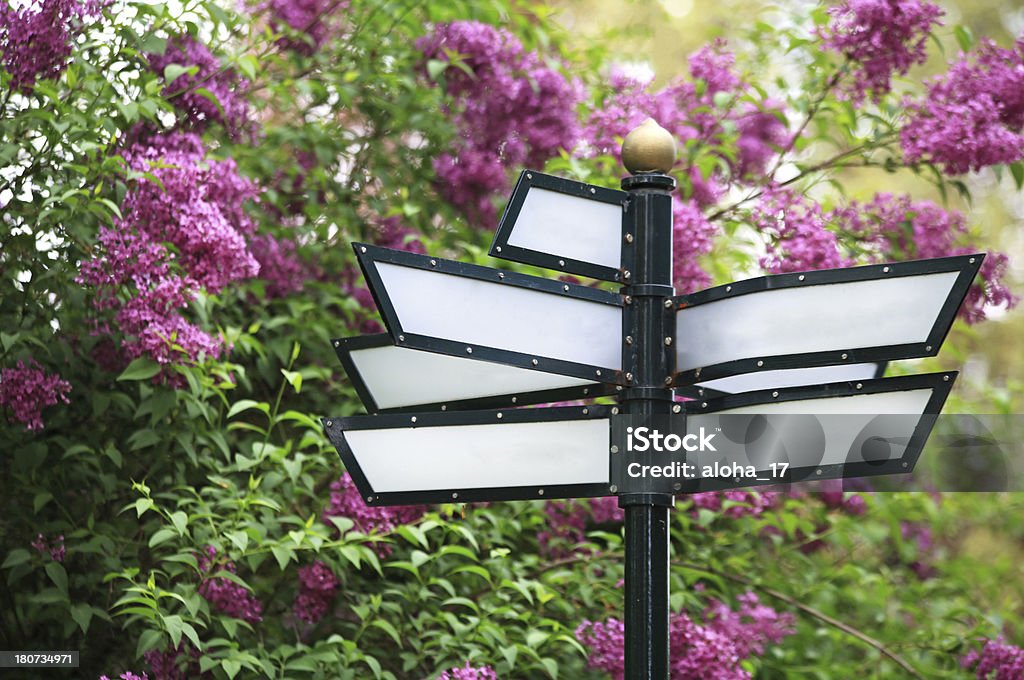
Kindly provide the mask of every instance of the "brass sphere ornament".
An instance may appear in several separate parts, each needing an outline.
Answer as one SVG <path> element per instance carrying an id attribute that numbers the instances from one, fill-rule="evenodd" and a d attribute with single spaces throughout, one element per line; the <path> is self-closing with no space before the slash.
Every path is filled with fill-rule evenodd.
<path id="1" fill-rule="evenodd" d="M 677 153 L 676 143 L 672 135 L 651 118 L 648 118 L 627 134 L 622 145 L 622 160 L 625 167 L 631 174 L 644 173 L 668 173 L 674 165 Z"/>

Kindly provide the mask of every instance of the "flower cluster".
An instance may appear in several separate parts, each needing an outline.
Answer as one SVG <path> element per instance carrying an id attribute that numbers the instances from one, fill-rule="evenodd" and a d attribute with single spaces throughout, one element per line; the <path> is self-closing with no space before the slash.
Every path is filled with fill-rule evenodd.
<path id="1" fill-rule="evenodd" d="M 694 494 L 689 497 L 695 511 L 703 509 L 718 513 L 722 512 L 724 516 L 735 519 L 746 516 L 757 517 L 777 504 L 780 494 L 776 492 L 763 492 L 740 490 L 728 490 L 720 492 L 706 492 Z M 723 510 L 725 502 L 729 502 L 729 506 Z"/>
<path id="2" fill-rule="evenodd" d="M 844 490 L 844 480 L 828 480 L 820 483 L 818 496 L 827 509 L 838 510 L 853 516 L 863 516 L 867 510 L 867 505 L 863 495 L 856 493 L 847 494 Z"/>
<path id="3" fill-rule="evenodd" d="M 499 680 L 496 673 L 490 666 L 472 667 L 468 661 L 464 667 L 453 668 L 440 674 L 437 680 Z"/>
<path id="4" fill-rule="evenodd" d="M 140 676 L 128 670 L 117 677 L 121 680 L 150 680 L 144 671 Z M 110 680 L 109 676 L 105 675 L 101 675 L 98 680 Z M 156 680 L 163 680 L 162 677 Z"/>
<path id="5" fill-rule="evenodd" d="M 968 233 L 965 216 L 957 211 L 947 211 L 929 201 L 913 201 L 909 196 L 878 193 L 870 203 L 853 202 L 833 212 L 833 219 L 845 231 L 853 235 L 874 260 L 922 259 L 973 253 L 972 249 L 957 245 L 966 240 Z M 1017 301 L 1004 282 L 1007 259 L 1002 253 L 989 253 L 980 269 L 980 281 L 971 286 L 959 315 L 971 324 L 984 319 L 986 306 L 1013 307 Z"/>
<path id="6" fill-rule="evenodd" d="M 153 680 L 193 680 L 200 678 L 207 679 L 212 677 L 211 672 L 201 673 L 200 651 L 183 639 L 176 648 L 169 648 L 165 651 L 151 650 L 143 654 L 145 662 L 149 665 Z"/>
<path id="7" fill-rule="evenodd" d="M 891 79 L 894 74 L 905 75 L 912 65 L 924 63 L 927 57 L 925 45 L 932 29 L 941 23 L 942 9 L 927 0 L 847 0 L 840 5 L 830 9 L 831 21 L 821 33 L 825 47 L 839 53 L 855 64 L 852 82 L 846 88 L 846 93 L 855 101 L 862 101 L 869 92 L 876 102 L 891 90 Z"/>
<path id="8" fill-rule="evenodd" d="M 71 43 L 78 27 L 85 19 L 99 16 L 105 3 L 98 0 L 40 0 L 39 2 L 17 3 L 6 2 L 0 5 L 0 63 L 11 76 L 11 89 L 26 91 L 30 89 L 38 79 L 56 79 L 63 73 L 72 50 Z"/>
<path id="9" fill-rule="evenodd" d="M 305 283 L 311 276 L 311 269 L 299 257 L 296 252 L 297 247 L 295 242 L 289 239 L 279 239 L 269 234 L 257 234 L 250 239 L 248 247 L 259 268 L 259 278 L 266 283 L 265 292 L 267 298 L 279 298 L 302 289 Z"/>
<path id="10" fill-rule="evenodd" d="M 161 54 L 154 53 L 147 55 L 150 68 L 159 75 L 166 75 L 165 70 L 169 65 L 174 64 L 189 69 L 164 87 L 164 94 L 186 117 L 191 127 L 201 131 L 213 122 L 221 123 L 232 135 L 242 131 L 248 120 L 250 107 L 242 94 L 249 82 L 239 78 L 233 71 L 223 68 L 220 61 L 203 42 L 189 35 L 182 35 L 168 42 L 165 51 Z"/>
<path id="11" fill-rule="evenodd" d="M 301 567 L 298 572 L 300 587 L 293 608 L 295 615 L 301 620 L 314 625 L 321 620 L 335 599 L 339 586 L 339 581 L 328 565 L 321 561 L 317 561 L 310 565 Z"/>
<path id="12" fill-rule="evenodd" d="M 211 574 L 221 571 L 236 573 L 235 565 L 231 562 L 216 564 L 217 550 L 213 547 L 208 545 L 198 559 L 199 570 L 204 575 L 198 592 L 211 604 L 214 609 L 232 617 L 241 619 L 250 623 L 256 623 L 262 621 L 262 603 L 244 587 L 227 578 L 214 576 Z"/>
<path id="13" fill-rule="evenodd" d="M 59 402 L 68 403 L 67 393 L 71 391 L 71 385 L 57 374 L 46 374 L 37 363 L 30 359 L 28 365 L 19 360 L 14 368 L 7 368 L 0 370 L 0 406 L 10 409 L 14 420 L 25 425 L 27 430 L 35 431 L 43 429 L 42 410 Z"/>
<path id="14" fill-rule="evenodd" d="M 836 235 L 825 227 L 828 219 L 819 203 L 783 187 L 768 187 L 760 197 L 758 203 L 751 212 L 751 219 L 755 227 L 770 237 L 766 256 L 761 259 L 761 266 L 773 273 L 779 273 L 844 267 L 851 264 L 841 256 Z"/>
<path id="15" fill-rule="evenodd" d="M 972 650 L 961 659 L 961 666 L 974 672 L 977 680 L 1014 680 L 1024 677 L 1024 649 L 1007 643 L 1002 636 L 992 640 L 987 640 L 981 650 Z"/>
<path id="16" fill-rule="evenodd" d="M 933 577 L 938 573 L 930 561 L 935 552 L 935 548 L 931 529 L 926 523 L 903 521 L 900 525 L 901 538 L 904 542 L 913 546 L 913 555 L 906 564 L 920 580 L 925 580 Z"/>
<path id="17" fill-rule="evenodd" d="M 538 532 L 537 536 L 542 554 L 551 557 L 564 556 L 572 552 L 573 548 L 584 541 L 587 524 L 601 525 L 619 523 L 624 520 L 624 511 L 618 507 L 617 497 L 608 497 L 583 501 L 551 501 L 545 504 L 546 526 L 544 530 Z"/>
<path id="18" fill-rule="evenodd" d="M 922 160 L 940 164 L 949 174 L 961 174 L 991 165 L 1014 162 L 1024 158 L 1024 56 L 1024 38 L 1017 41 L 1014 49 L 1003 49 L 988 40 L 981 44 L 973 57 L 966 54 L 950 67 L 948 73 L 930 81 L 925 100 L 906 103 L 910 119 L 900 132 L 905 159 L 910 163 Z"/>
<path id="19" fill-rule="evenodd" d="M 700 265 L 698 258 L 712 250 L 714 235 L 718 229 L 706 219 L 696 200 L 681 200 L 677 198 L 673 203 L 673 282 L 677 293 L 691 293 L 711 285 L 711 277 Z"/>
<path id="20" fill-rule="evenodd" d="M 457 21 L 441 25 L 417 43 L 427 61 L 451 63 L 443 74 L 446 94 L 452 99 L 454 120 L 459 134 L 452 152 L 439 154 L 434 163 L 440 193 L 476 226 L 490 228 L 494 226 L 496 212 L 492 200 L 507 188 L 509 168 L 541 166 L 561 148 L 573 148 L 579 136 L 575 108 L 582 99 L 581 86 L 547 65 L 538 54 L 526 51 L 516 37 L 508 31 L 475 21 Z"/>
<path id="21" fill-rule="evenodd" d="M 64 535 L 59 535 L 51 540 L 46 539 L 44 535 L 40 533 L 37 538 L 29 544 L 41 554 L 49 554 L 52 560 L 63 563 L 66 553 L 64 542 Z"/>
<path id="22" fill-rule="evenodd" d="M 335 11 L 344 12 L 350 3 L 345 0 L 268 0 L 264 6 L 269 10 L 272 22 L 278 29 L 287 26 L 290 30 L 304 35 L 297 38 L 283 37 L 277 42 L 281 47 L 309 56 L 326 41 L 332 31 L 327 16 Z"/>
<path id="23" fill-rule="evenodd" d="M 120 349 L 127 360 L 146 355 L 161 364 L 178 363 L 182 353 L 191 359 L 219 355 L 221 342 L 185 320 L 180 314 L 200 288 L 215 293 L 235 281 L 255 276 L 260 267 L 247 248 L 246 237 L 255 227 L 243 208 L 246 201 L 257 196 L 256 185 L 239 175 L 234 161 L 208 159 L 202 141 L 195 133 L 176 133 L 146 137 L 129 146 L 123 154 L 131 171 L 153 176 L 134 180 L 121 206 L 122 216 L 112 227 L 100 229 L 98 251 L 93 259 L 83 264 L 77 281 L 95 287 L 94 305 L 98 311 L 114 309 L 116 325 L 126 338 Z M 109 327 L 99 323 L 97 333 L 109 332 Z"/>
<path id="24" fill-rule="evenodd" d="M 740 177 L 753 179 L 764 176 L 768 169 L 769 161 L 777 155 L 780 150 L 788 148 L 792 140 L 785 121 L 783 103 L 770 99 L 759 106 L 748 104 L 744 107 L 745 112 L 740 115 L 736 122 L 739 135 L 736 142 L 737 160 L 736 172 Z"/>
<path id="25" fill-rule="evenodd" d="M 340 478 L 330 484 L 330 499 L 321 516 L 322 521 L 331 526 L 330 517 L 336 516 L 346 517 L 353 521 L 355 529 L 361 533 L 368 534 L 375 532 L 388 533 L 400 525 L 410 523 L 420 519 L 426 510 L 425 506 L 412 506 L 378 507 L 368 506 L 362 498 L 349 473 L 345 472 Z M 382 556 L 390 554 L 392 548 L 388 545 L 380 542 L 374 544 L 377 552 Z"/>
<path id="26" fill-rule="evenodd" d="M 712 600 L 703 613 L 705 622 L 702 626 L 685 613 L 673 614 L 670 620 L 670 677 L 674 680 L 747 680 L 752 676 L 739 665 L 747 657 L 763 654 L 767 644 L 776 644 L 795 630 L 792 615 L 778 612 L 762 604 L 754 593 L 749 592 L 738 597 L 739 609 L 732 610 L 720 601 Z M 624 679 L 624 663 L 623 652 L 624 624 L 613 618 L 601 623 L 585 621 L 576 629 L 576 638 L 590 650 L 588 663 L 591 668 L 607 671 L 615 680 Z"/>

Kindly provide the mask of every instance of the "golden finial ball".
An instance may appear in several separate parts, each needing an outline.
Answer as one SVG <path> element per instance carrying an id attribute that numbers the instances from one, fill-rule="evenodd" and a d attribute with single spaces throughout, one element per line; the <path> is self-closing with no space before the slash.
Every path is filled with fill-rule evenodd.
<path id="1" fill-rule="evenodd" d="M 627 134 L 622 145 L 622 158 L 624 166 L 632 174 L 649 172 L 668 173 L 675 163 L 677 151 L 675 141 L 671 134 L 651 118 L 647 119 Z"/>

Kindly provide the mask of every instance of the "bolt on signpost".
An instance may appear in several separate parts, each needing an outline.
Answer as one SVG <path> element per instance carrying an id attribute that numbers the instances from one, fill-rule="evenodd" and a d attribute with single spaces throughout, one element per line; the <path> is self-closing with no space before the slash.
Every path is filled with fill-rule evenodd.
<path id="1" fill-rule="evenodd" d="M 678 494 L 802 481 L 912 472 L 956 373 L 881 378 L 888 360 L 936 355 L 985 256 L 977 255 L 760 277 L 677 297 L 672 284 L 672 168 L 677 150 L 670 134 L 650 119 L 626 136 L 622 161 L 631 174 L 616 191 L 527 170 L 520 175 L 489 251 L 496 257 L 619 284 L 618 292 L 357 243 L 356 256 L 389 332 L 333 341 L 337 354 L 370 415 L 323 419 L 325 429 L 367 505 L 617 496 L 625 512 L 625 677 L 667 680 L 669 672 L 669 512 Z M 687 445 L 653 453 L 643 437 L 660 427 Z M 616 404 L 520 409 L 527 404 L 615 396 Z M 637 474 L 657 467 L 663 474 Z M 710 470 L 693 477 L 686 470 Z"/>

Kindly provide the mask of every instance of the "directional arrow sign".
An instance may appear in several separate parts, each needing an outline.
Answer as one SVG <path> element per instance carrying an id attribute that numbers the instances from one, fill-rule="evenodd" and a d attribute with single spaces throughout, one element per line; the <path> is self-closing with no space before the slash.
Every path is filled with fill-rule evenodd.
<path id="1" fill-rule="evenodd" d="M 678 394 L 692 398 L 712 398 L 736 393 L 838 382 L 864 380 L 883 377 L 888 363 L 883 361 L 872 363 L 863 363 L 803 368 L 769 370 L 735 375 L 727 377 L 704 381 L 688 387 L 676 388 Z"/>
<path id="2" fill-rule="evenodd" d="M 979 254 L 900 263 L 767 276 L 709 289 L 690 295 L 677 297 L 677 385 L 686 385 L 751 372 L 900 359 L 936 355 L 985 256 Z"/>
<path id="3" fill-rule="evenodd" d="M 503 215 L 490 250 L 491 256 L 609 281 L 620 281 L 623 216 L 628 193 L 526 170 L 522 172 Z"/>
<path id="4" fill-rule="evenodd" d="M 612 479 L 622 493 L 654 483 L 665 493 L 687 493 L 804 481 L 911 473 L 957 374 L 943 373 L 762 391 L 686 403 L 686 415 L 656 417 L 622 416 L 613 419 L 612 443 L 623 455 L 615 456 Z M 673 432 L 695 444 L 703 443 L 702 450 L 657 452 L 641 446 L 655 428 L 663 435 Z M 660 468 L 659 472 L 644 474 L 644 465 Z M 687 476 L 683 463 L 693 466 Z"/>
<path id="5" fill-rule="evenodd" d="M 334 340 L 334 346 L 346 372 L 369 413 L 418 409 L 456 410 L 509 407 L 540 403 L 592 398 L 614 393 L 614 386 L 539 371 L 395 346 L 387 333 Z"/>
<path id="6" fill-rule="evenodd" d="M 354 244 L 359 262 L 392 338 L 400 346 L 548 372 L 593 381 L 621 383 L 621 301 L 618 295 L 589 287 L 362 244 Z"/>
<path id="7" fill-rule="evenodd" d="M 609 407 L 584 407 L 365 416 L 324 419 L 325 429 L 367 504 L 372 505 L 590 497 L 609 495 Z"/>

